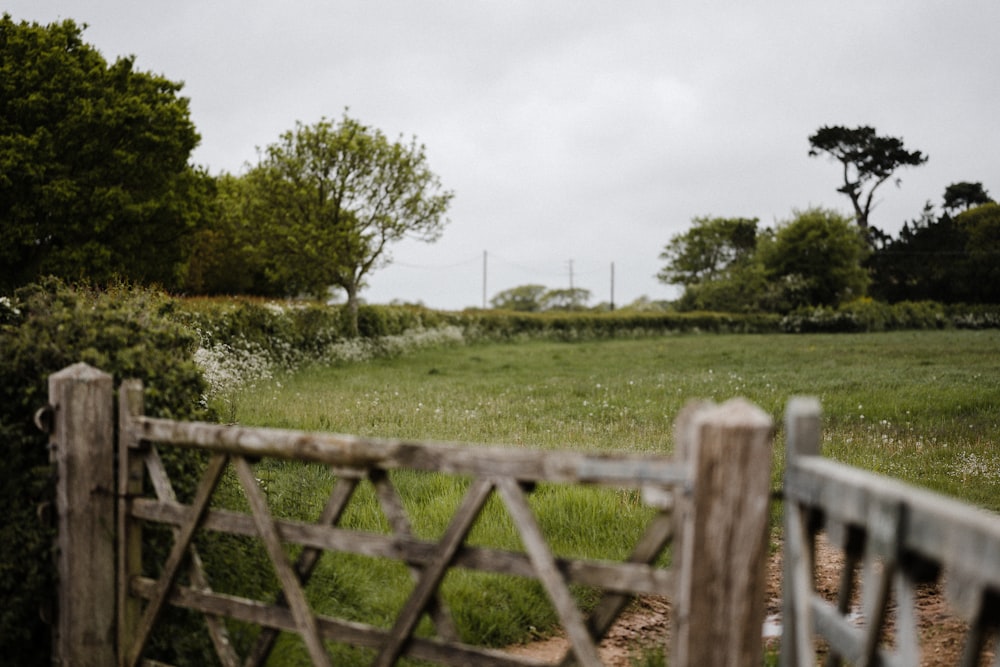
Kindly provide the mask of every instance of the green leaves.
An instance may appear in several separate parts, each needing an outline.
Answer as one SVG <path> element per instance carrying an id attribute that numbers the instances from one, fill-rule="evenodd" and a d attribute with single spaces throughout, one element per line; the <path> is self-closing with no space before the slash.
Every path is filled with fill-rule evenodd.
<path id="1" fill-rule="evenodd" d="M 850 128 L 842 126 L 825 126 L 809 137 L 810 147 L 809 156 L 816 156 L 825 152 L 843 165 L 843 185 L 837 190 L 850 198 L 856 214 L 858 225 L 864 228 L 868 227 L 868 218 L 872 205 L 874 191 L 898 169 L 905 166 L 919 166 L 929 159 L 919 151 L 909 151 L 905 149 L 902 139 L 889 136 L 878 136 L 873 127 L 865 126 Z"/>
<path id="2" fill-rule="evenodd" d="M 220 183 L 220 215 L 214 231 L 232 240 L 233 253 L 240 255 L 255 278 L 244 288 L 256 294 L 291 296 L 306 294 L 324 298 L 332 285 L 347 291 L 349 308 L 356 320 L 358 294 L 368 274 L 388 263 L 388 246 L 406 237 L 434 242 L 440 235 L 452 193 L 442 189 L 438 178 L 427 168 L 424 148 L 414 141 L 389 141 L 382 132 L 345 115 L 337 122 L 324 118 L 313 125 L 298 124 L 260 152 L 259 162 L 242 177 L 224 177 Z M 225 253 L 213 254 L 210 262 L 230 262 Z M 206 282 L 206 291 L 215 292 L 219 286 Z M 211 266 L 201 267 L 202 276 L 215 270 Z"/>
<path id="3" fill-rule="evenodd" d="M 178 96 L 181 86 L 157 75 L 135 71 L 133 58 L 122 58 L 109 65 L 97 50 L 82 41 L 82 29 L 70 20 L 45 26 L 15 22 L 6 14 L 0 21 L 0 196 L 0 290 L 8 290 L 47 274 L 106 283 L 115 276 L 175 287 L 194 209 L 205 206 L 187 161 L 199 138 L 190 120 L 187 100 Z M 186 207 L 176 205 L 178 195 L 190 201 Z M 86 246 L 98 252 L 79 252 Z"/>

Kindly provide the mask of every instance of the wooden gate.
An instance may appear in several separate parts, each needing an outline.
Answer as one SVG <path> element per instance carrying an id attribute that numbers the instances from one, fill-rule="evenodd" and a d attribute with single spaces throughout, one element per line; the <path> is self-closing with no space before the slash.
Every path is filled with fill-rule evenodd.
<path id="1" fill-rule="evenodd" d="M 917 586 L 943 579 L 946 596 L 956 614 L 970 625 L 960 665 L 968 667 L 982 664 L 985 642 L 991 635 L 1000 642 L 1000 517 L 959 502 L 882 476 L 824 459 L 820 454 L 820 406 L 816 400 L 800 398 L 790 401 L 786 414 L 787 451 L 784 490 L 785 502 L 782 663 L 786 667 L 817 664 L 816 634 L 830 647 L 825 664 L 884 665 L 913 666 L 922 664 L 916 608 Z M 844 562 L 836 601 L 828 601 L 816 592 L 814 582 L 816 540 L 822 532 L 827 542 L 842 552 Z M 892 621 L 895 639 L 891 644 L 884 641 L 883 630 Z M 1000 645 L 994 663 L 1000 666 Z"/>
<path id="2" fill-rule="evenodd" d="M 300 635 L 314 665 L 331 665 L 327 641 L 375 649 L 374 665 L 393 665 L 401 655 L 451 665 L 533 665 L 539 662 L 461 642 L 438 590 L 449 568 L 466 568 L 538 579 L 551 601 L 571 647 L 560 664 L 600 665 L 597 644 L 629 601 L 636 595 L 669 596 L 673 602 L 672 665 L 736 665 L 760 663 L 764 557 L 766 557 L 772 426 L 769 417 L 745 401 L 692 405 L 677 419 L 677 457 L 584 453 L 363 438 L 339 435 L 182 422 L 144 417 L 142 384 L 127 380 L 120 389 L 117 481 L 111 463 L 111 384 L 109 376 L 80 363 L 50 378 L 50 406 L 55 416 L 51 442 L 60 459 L 60 481 L 80 487 L 59 493 L 61 518 L 60 621 L 57 631 L 57 661 L 65 665 L 156 664 L 144 656 L 152 630 L 168 604 L 202 613 L 220 661 L 225 667 L 264 664 L 279 632 Z M 638 491 L 653 510 L 651 519 L 625 562 L 555 557 L 527 500 L 535 483 L 594 484 Z M 414 583 L 407 600 L 388 629 L 324 615 L 312 609 L 303 590 L 324 550 L 402 560 L 410 569 Z M 281 585 L 270 599 L 254 600 L 214 592 L 192 541 L 198 531 L 218 531 L 260 539 Z M 328 465 L 337 478 L 328 501 L 314 525 L 273 517 L 253 467 L 262 458 Z M 460 476 L 469 480 L 464 498 L 438 541 L 417 539 L 388 471 L 404 468 Z M 469 546 L 465 539 L 488 499 L 495 494 L 507 509 L 523 545 L 523 552 Z M 190 503 L 178 502 L 159 453 L 169 447 L 198 448 L 211 456 Z M 393 533 L 362 533 L 337 526 L 360 481 L 371 480 Z M 154 578 L 143 574 L 143 525 L 170 525 L 174 543 Z M 217 509 L 210 502 L 226 469 L 233 470 L 249 506 L 248 513 Z M 226 618 L 262 627 L 255 647 L 241 657 L 228 639 Z M 569 586 L 578 584 L 603 590 L 601 600 L 588 615 L 579 608 Z M 413 635 L 422 616 L 431 618 L 437 637 Z M 670 569 L 655 563 L 676 532 Z M 286 544 L 302 547 L 294 561 L 287 555 Z M 70 525 L 93 512 L 82 532 Z M 118 610 L 110 615 L 91 613 L 96 608 Z M 106 559 L 109 547 L 118 557 Z"/>

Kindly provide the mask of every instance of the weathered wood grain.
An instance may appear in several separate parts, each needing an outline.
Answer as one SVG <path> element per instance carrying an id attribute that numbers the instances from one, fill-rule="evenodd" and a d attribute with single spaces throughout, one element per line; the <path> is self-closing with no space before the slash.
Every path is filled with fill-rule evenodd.
<path id="1" fill-rule="evenodd" d="M 365 438 L 347 435 L 229 426 L 195 422 L 181 422 L 143 417 L 134 421 L 135 436 L 143 440 L 250 457 L 265 457 L 350 467 L 391 469 L 400 468 L 434 471 L 456 475 L 512 477 L 524 481 L 543 481 L 610 485 L 622 488 L 641 488 L 647 485 L 677 485 L 686 482 L 686 470 L 665 456 L 624 454 L 592 454 L 569 451 L 542 451 L 525 448 Z"/>
<path id="2" fill-rule="evenodd" d="M 60 664 L 98 667 L 115 664 L 115 563 L 117 551 L 115 537 L 114 415 L 112 376 L 84 364 L 75 364 L 49 377 L 49 400 L 53 413 L 50 447 L 57 471 L 56 506 L 58 532 L 56 554 L 58 581 L 58 607 L 54 643 L 55 659 Z"/>
<path id="3" fill-rule="evenodd" d="M 784 488 L 785 506 L 785 567 L 782 650 L 782 666 L 809 664 L 815 660 L 812 632 L 827 640 L 831 649 L 828 664 L 840 664 L 841 658 L 854 665 L 912 665 L 920 663 L 920 641 L 916 613 L 916 586 L 944 575 L 946 597 L 958 615 L 970 623 L 960 665 L 980 665 L 986 636 L 996 630 L 996 619 L 1000 617 L 1000 517 L 952 499 L 895 480 L 820 457 L 819 405 L 814 401 L 791 402 L 786 416 L 788 443 Z M 812 551 L 816 535 L 825 528 L 831 544 L 845 551 L 845 564 L 836 608 L 823 600 L 813 588 Z M 859 626 L 847 619 L 848 603 L 854 593 L 853 572 L 860 558 L 862 574 L 860 593 L 864 621 Z M 890 613 L 894 614 L 895 642 L 891 650 L 878 645 Z"/>
<path id="4" fill-rule="evenodd" d="M 748 402 L 737 398 L 719 406 L 703 405 L 688 413 L 682 434 L 685 462 L 691 467 L 692 491 L 689 502 L 685 502 L 680 534 L 683 578 L 676 596 L 676 617 L 672 664 L 733 666 L 759 664 L 762 659 L 761 627 L 764 619 L 765 573 L 768 539 L 773 423 L 768 415 Z"/>

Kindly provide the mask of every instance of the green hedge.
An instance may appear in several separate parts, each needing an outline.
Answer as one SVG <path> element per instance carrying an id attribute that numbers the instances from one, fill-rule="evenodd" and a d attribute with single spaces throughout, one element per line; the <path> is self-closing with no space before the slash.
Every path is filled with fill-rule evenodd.
<path id="1" fill-rule="evenodd" d="M 470 340 L 510 341 L 525 338 L 550 338 L 558 340 L 583 340 L 693 332 L 730 333 L 763 333 L 779 331 L 780 317 L 772 314 L 739 314 L 696 312 L 643 312 L 630 311 L 598 313 L 583 312 L 571 313 L 562 312 L 528 313 L 505 311 L 470 310 L 450 316 L 452 322 L 462 327 Z"/>
<path id="2" fill-rule="evenodd" d="M 167 317 L 175 304 L 159 292 L 144 289 L 114 288 L 103 292 L 84 288 L 71 289 L 55 279 L 21 289 L 0 301 L 0 436 L 4 449 L 0 462 L 0 502 L 6 517 L 0 529 L 0 647 L 6 664 L 25 665 L 49 664 L 54 573 L 52 555 L 52 523 L 40 519 L 53 501 L 52 472 L 48 463 L 47 437 L 36 429 L 31 418 L 36 410 L 47 403 L 47 376 L 81 360 L 114 375 L 116 387 L 122 378 L 138 377 L 147 385 L 147 413 L 184 419 L 209 417 L 201 403 L 205 382 L 191 358 L 199 340 L 190 330 Z M 169 463 L 174 471 L 198 465 L 190 457 L 186 460 L 173 459 Z M 181 472 L 178 479 L 193 479 L 193 474 Z M 190 492 L 182 483 L 179 493 Z"/>
<path id="3" fill-rule="evenodd" d="M 820 307 L 798 309 L 781 319 L 781 330 L 791 333 L 829 332 L 870 332 L 954 328 L 1000 328 L 1000 305 L 947 305 L 926 301 L 889 304 L 868 299 L 860 299 L 843 304 L 836 308 Z"/>

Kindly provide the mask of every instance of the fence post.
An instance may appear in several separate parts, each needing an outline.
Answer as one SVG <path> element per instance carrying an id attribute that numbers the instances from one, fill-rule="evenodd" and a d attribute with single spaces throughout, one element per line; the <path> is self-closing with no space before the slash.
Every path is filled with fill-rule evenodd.
<path id="1" fill-rule="evenodd" d="M 675 559 L 678 582 L 673 618 L 672 665 L 683 667 L 698 665 L 738 667 L 762 663 L 762 629 L 765 607 L 773 425 L 771 417 L 744 399 L 735 399 L 724 404 L 694 404 L 682 412 L 676 425 L 677 455 L 690 466 L 692 483 L 689 496 L 681 503 Z"/>
<path id="2" fill-rule="evenodd" d="M 115 515 L 113 417 L 113 388 L 111 375 L 82 363 L 77 363 L 49 376 L 49 402 L 54 409 L 50 445 L 57 472 L 56 503 L 58 528 L 56 561 L 58 577 L 57 599 L 58 611 L 54 642 L 54 663 L 58 665 L 102 667 L 115 664 Z"/>

